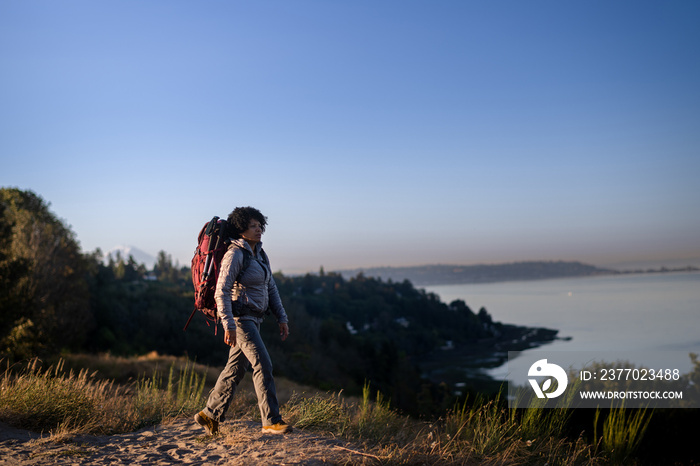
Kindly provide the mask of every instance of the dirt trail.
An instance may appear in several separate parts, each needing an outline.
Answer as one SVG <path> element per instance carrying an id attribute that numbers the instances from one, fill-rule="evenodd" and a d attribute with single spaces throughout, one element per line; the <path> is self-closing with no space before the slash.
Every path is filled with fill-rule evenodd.
<path id="1" fill-rule="evenodd" d="M 169 465 L 173 464 L 194 465 L 359 465 L 381 464 L 377 458 L 363 452 L 360 446 L 296 429 L 293 433 L 283 436 L 261 433 L 259 423 L 244 421 L 227 422 L 221 425 L 222 435 L 212 437 L 206 436 L 201 428 L 189 419 L 180 418 L 161 425 L 146 428 L 136 432 L 109 436 L 94 436 L 78 435 L 57 442 L 39 434 L 13 428 L 0 422 L 0 465 Z"/>

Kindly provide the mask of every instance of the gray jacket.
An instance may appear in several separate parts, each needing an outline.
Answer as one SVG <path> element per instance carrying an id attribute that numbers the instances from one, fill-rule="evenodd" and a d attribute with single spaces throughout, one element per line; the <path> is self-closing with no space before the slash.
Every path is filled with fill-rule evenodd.
<path id="1" fill-rule="evenodd" d="M 262 243 L 257 243 L 255 253 L 243 238 L 233 241 L 222 259 L 220 272 L 217 282 L 215 297 L 218 315 L 222 322 L 225 329 L 232 330 L 236 328 L 236 319 L 262 321 L 264 314 L 269 307 L 279 323 L 287 323 L 288 319 L 280 298 L 269 264 L 265 263 L 260 252 Z M 237 301 L 248 307 L 249 311 L 241 316 L 233 317 L 232 301 Z M 235 282 L 243 265 L 245 252 L 241 249 L 246 249 L 252 256 L 248 267 L 242 276 L 240 283 Z"/>

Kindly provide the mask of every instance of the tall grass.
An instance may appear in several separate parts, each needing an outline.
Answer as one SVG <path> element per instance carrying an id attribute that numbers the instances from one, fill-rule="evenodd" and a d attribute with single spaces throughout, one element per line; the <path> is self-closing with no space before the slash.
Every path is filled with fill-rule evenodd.
<path id="1" fill-rule="evenodd" d="M 541 402 L 533 400 L 530 408 L 515 411 L 505 407 L 500 397 L 489 400 L 480 398 L 457 405 L 439 421 L 430 423 L 405 418 L 393 412 L 379 393 L 375 401 L 370 400 L 369 387 L 365 386 L 362 398 L 355 403 L 349 403 L 338 395 L 293 396 L 285 406 L 285 414 L 298 428 L 329 432 L 335 435 L 365 442 L 371 446 L 381 447 L 386 461 L 400 463 L 416 461 L 426 464 L 437 463 L 476 464 L 538 464 L 563 465 L 628 464 L 632 455 L 639 445 L 650 420 L 650 414 L 643 410 L 612 410 L 604 422 L 602 437 L 599 442 L 596 426 L 592 426 L 594 433 L 593 444 L 580 435 L 575 439 L 568 439 L 565 434 L 573 410 L 558 408 L 544 408 Z M 595 422 L 599 420 L 597 412 Z"/>
<path id="2" fill-rule="evenodd" d="M 391 463 L 454 464 L 519 464 L 527 463 L 556 465 L 595 464 L 602 461 L 603 457 L 595 457 L 593 448 L 581 439 L 570 441 L 552 432 L 553 427 L 563 421 L 556 417 L 569 415 L 556 412 L 561 410 L 550 410 L 551 421 L 545 430 L 552 435 L 537 437 L 528 437 L 523 430 L 519 420 L 503 406 L 500 399 L 490 400 L 478 399 L 471 403 L 465 402 L 451 410 L 444 418 L 432 423 L 409 419 L 392 411 L 379 394 L 373 402 L 370 397 L 369 390 L 365 385 L 362 398 L 354 403 L 349 403 L 338 396 L 328 395 L 315 395 L 311 397 L 295 396 L 285 405 L 285 414 L 298 428 L 330 432 L 338 436 L 361 441 L 383 453 L 383 459 Z"/>
<path id="3" fill-rule="evenodd" d="M 341 398 L 339 394 L 335 396 L 329 395 L 328 396 L 316 395 L 309 397 L 294 393 L 285 406 L 285 410 L 288 417 L 297 428 L 304 429 L 312 429 L 317 431 L 330 432 L 343 436 L 347 434 L 352 423 L 348 412 L 349 408 L 345 401 Z"/>
<path id="4" fill-rule="evenodd" d="M 196 412 L 203 402 L 202 395 L 205 380 L 193 371 L 193 365 L 188 361 L 183 370 L 179 372 L 175 381 L 175 366 L 171 365 L 169 370 L 167 383 L 164 387 L 161 373 L 156 369 L 151 377 L 141 376 L 136 385 L 136 392 L 133 398 L 134 408 L 143 424 L 156 424 L 167 418 Z"/>
<path id="5" fill-rule="evenodd" d="M 472 452 L 478 456 L 486 456 L 503 449 L 503 445 L 510 445 L 517 440 L 518 425 L 510 420 L 507 412 L 500 405 L 500 396 L 493 400 L 484 400 L 477 398 L 476 402 L 470 405 L 467 399 L 461 407 L 455 407 L 446 417 L 444 425 L 444 437 L 447 441 L 442 443 L 440 449 L 444 452 L 450 452 L 462 450 L 467 444 Z"/>
<path id="6" fill-rule="evenodd" d="M 339 395 L 326 395 L 318 394 L 308 397 L 294 394 L 285 406 L 285 413 L 297 428 L 309 428 L 377 443 L 403 435 L 406 430 L 407 418 L 401 416 L 390 409 L 389 403 L 384 401 L 381 393 L 377 393 L 375 401 L 371 401 L 371 393 L 368 383 L 363 387 L 363 395 L 358 403 L 349 403 Z"/>
<path id="7" fill-rule="evenodd" d="M 542 399 L 532 396 L 529 401 L 526 409 L 517 410 L 515 409 L 511 410 L 511 414 L 516 417 L 514 420 L 519 423 L 523 437 L 531 439 L 540 438 L 546 438 L 559 435 L 564 431 L 573 411 L 572 409 L 564 408 L 546 408 L 549 399 L 546 398 Z M 559 406 L 573 406 L 580 381 L 575 378 L 570 385 L 570 388 L 563 397 L 559 399 Z"/>
<path id="8" fill-rule="evenodd" d="M 632 455 L 639 446 L 650 422 L 653 412 L 646 409 L 627 409 L 623 407 L 611 408 L 603 423 L 602 433 L 599 437 L 598 427 L 601 410 L 597 408 L 594 419 L 594 439 L 600 439 L 603 451 L 617 464 L 624 464 Z"/>
<path id="9" fill-rule="evenodd" d="M 77 375 L 72 371 L 67 375 L 63 373 L 63 367 L 61 363 L 42 370 L 40 361 L 35 358 L 18 375 L 14 375 L 8 365 L 0 381 L 0 417 L 16 426 L 37 431 L 45 431 L 62 427 L 67 428 L 84 427 L 89 431 L 95 430 L 102 424 L 100 419 L 93 415 L 97 409 L 112 410 L 112 405 L 104 406 L 104 401 L 113 400 L 118 391 L 110 381 L 93 382 L 94 375 L 85 370 L 80 371 Z"/>
<path id="10" fill-rule="evenodd" d="M 98 380 L 95 373 L 84 369 L 76 373 L 72 370 L 65 372 L 63 360 L 45 369 L 37 358 L 20 369 L 7 365 L 0 379 L 0 419 L 17 427 L 40 432 L 64 433 L 109 434 L 128 432 L 183 413 L 193 413 L 200 404 L 204 380 L 193 371 L 190 363 L 175 376 L 174 367 L 171 367 L 166 387 L 157 372 L 150 378 L 143 377 L 130 386 L 119 386 L 108 380 Z"/>

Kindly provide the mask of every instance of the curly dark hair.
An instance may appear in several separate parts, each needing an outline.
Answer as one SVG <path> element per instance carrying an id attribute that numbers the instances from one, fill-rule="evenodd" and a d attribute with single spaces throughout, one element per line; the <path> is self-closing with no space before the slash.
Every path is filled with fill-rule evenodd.
<path id="1" fill-rule="evenodd" d="M 227 219 L 229 236 L 235 239 L 239 239 L 242 233 L 247 230 L 251 220 L 257 220 L 260 224 L 264 234 L 267 223 L 267 218 L 258 210 L 252 207 L 236 207 L 229 215 Z"/>

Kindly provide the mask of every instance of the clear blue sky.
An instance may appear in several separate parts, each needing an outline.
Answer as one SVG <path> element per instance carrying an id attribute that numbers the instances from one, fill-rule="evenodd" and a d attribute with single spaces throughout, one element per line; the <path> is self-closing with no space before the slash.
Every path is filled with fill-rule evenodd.
<path id="1" fill-rule="evenodd" d="M 127 243 L 154 254 L 163 249 L 182 264 L 189 264 L 200 226 L 214 215 L 225 216 L 237 205 L 254 205 L 270 218 L 264 242 L 275 269 L 283 272 L 388 265 L 491 263 L 524 260 L 580 260 L 598 265 L 656 261 L 700 263 L 700 1 L 472 1 L 462 0 L 94 1 L 1 0 L 0 5 L 0 185 L 34 190 L 75 232 L 85 252 Z"/>

